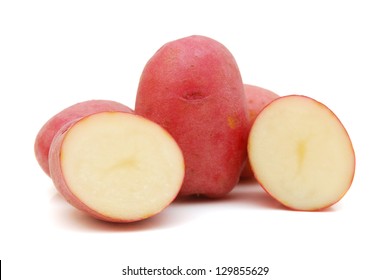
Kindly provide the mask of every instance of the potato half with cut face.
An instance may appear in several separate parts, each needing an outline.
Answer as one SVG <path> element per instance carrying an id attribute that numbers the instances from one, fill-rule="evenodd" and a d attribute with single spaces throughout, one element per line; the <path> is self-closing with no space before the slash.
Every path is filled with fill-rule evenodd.
<path id="1" fill-rule="evenodd" d="M 329 108 L 313 99 L 305 96 L 292 95 L 278 98 L 268 105 L 257 117 L 250 132 L 248 143 L 248 156 L 255 176 L 264 189 L 274 198 L 287 207 L 298 210 L 318 210 L 331 206 L 340 200 L 346 193 L 352 184 L 355 168 L 355 155 L 352 143 L 346 130 L 338 118 Z"/>
<path id="2" fill-rule="evenodd" d="M 171 203 L 179 192 L 184 176 L 184 162 L 182 153 L 176 142 L 168 132 L 157 124 L 144 118 L 131 113 L 117 112 L 102 112 L 78 119 L 61 130 L 55 137 L 49 155 L 50 173 L 55 185 L 61 194 L 75 207 L 98 219 L 114 222 L 130 222 L 145 219 L 158 213 Z"/>

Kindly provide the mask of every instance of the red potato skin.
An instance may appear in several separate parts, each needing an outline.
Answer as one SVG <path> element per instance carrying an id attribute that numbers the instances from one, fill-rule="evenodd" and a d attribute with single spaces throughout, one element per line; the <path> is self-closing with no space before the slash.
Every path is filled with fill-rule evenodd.
<path id="1" fill-rule="evenodd" d="M 95 113 L 107 111 L 134 112 L 133 110 L 123 104 L 109 100 L 90 100 L 78 103 L 66 108 L 55 115 L 45 123 L 36 136 L 34 148 L 36 158 L 43 171 L 50 177 L 49 165 L 48 160 L 50 147 L 54 137 L 61 128 L 66 124 L 82 117 L 90 115 Z"/>
<path id="2" fill-rule="evenodd" d="M 250 130 L 259 113 L 263 110 L 263 108 L 271 102 L 279 97 L 276 93 L 261 87 L 256 86 L 247 84 L 244 84 L 244 90 L 247 98 L 250 126 Z M 247 161 L 243 169 L 240 177 L 244 180 L 254 180 L 255 178 L 254 174 L 251 168 L 249 161 Z"/>
<path id="3" fill-rule="evenodd" d="M 243 91 L 243 85 L 239 69 L 234 58 L 227 48 L 215 40 L 201 36 L 192 36 L 170 42 L 161 47 L 147 63 L 140 78 L 135 107 L 135 112 L 161 125 L 173 136 L 183 151 L 186 166 L 184 181 L 179 196 L 202 195 L 209 197 L 222 197 L 232 190 L 239 180 L 240 173 L 247 158 L 248 115 L 246 98 Z"/>

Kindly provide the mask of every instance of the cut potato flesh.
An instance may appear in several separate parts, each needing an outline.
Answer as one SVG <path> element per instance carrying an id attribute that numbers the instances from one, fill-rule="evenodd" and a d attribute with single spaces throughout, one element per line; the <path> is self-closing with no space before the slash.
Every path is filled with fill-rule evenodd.
<path id="1" fill-rule="evenodd" d="M 348 190 L 353 179 L 355 166 L 355 159 L 353 147 L 347 132 L 337 117 L 324 105 L 310 98 L 303 96 L 287 96 L 275 100 L 262 111 L 254 123 L 249 137 L 248 150 L 249 159 L 255 176 L 266 191 L 284 205 L 297 210 L 315 210 L 327 207 L 337 202 Z"/>
<path id="2" fill-rule="evenodd" d="M 184 163 L 181 151 L 173 138 L 160 126 L 144 118 L 132 114 L 106 112 L 93 115 L 80 120 L 68 130 L 62 144 L 61 151 L 61 164 L 63 176 L 71 193 L 92 210 L 109 219 L 115 219 L 127 221 L 144 219 L 159 212 L 169 204 L 176 196 L 180 189 L 184 174 Z"/>

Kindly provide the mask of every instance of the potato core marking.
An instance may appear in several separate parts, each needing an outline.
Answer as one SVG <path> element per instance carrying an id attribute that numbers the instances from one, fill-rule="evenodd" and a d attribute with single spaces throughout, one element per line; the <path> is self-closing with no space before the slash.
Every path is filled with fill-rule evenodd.
<path id="1" fill-rule="evenodd" d="M 121 160 L 108 167 L 105 171 L 109 172 L 117 169 L 127 169 L 134 168 L 136 165 L 136 161 L 132 158 L 128 157 L 128 158 Z"/>
<path id="2" fill-rule="evenodd" d="M 298 170 L 300 173 L 303 166 L 306 156 L 307 145 L 306 141 L 302 140 L 300 140 L 297 145 L 297 156 L 298 166 Z"/>

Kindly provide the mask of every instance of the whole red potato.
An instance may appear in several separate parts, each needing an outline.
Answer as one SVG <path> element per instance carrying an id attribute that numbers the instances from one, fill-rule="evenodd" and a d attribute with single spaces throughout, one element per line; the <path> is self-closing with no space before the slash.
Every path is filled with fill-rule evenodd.
<path id="1" fill-rule="evenodd" d="M 243 84 L 238 66 L 233 56 L 225 46 L 210 38 L 202 36 L 190 36 L 167 43 L 156 52 L 147 63 L 141 76 L 136 99 L 135 112 L 160 124 L 174 137 L 183 152 L 186 166 L 184 182 L 180 192 L 180 196 L 191 195 L 204 195 L 210 197 L 221 197 L 230 192 L 238 182 L 243 165 L 247 157 L 247 140 L 249 123 L 246 98 L 243 88 Z"/>

